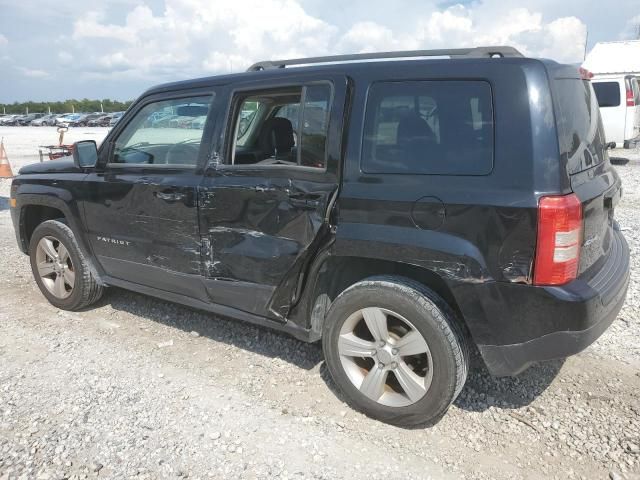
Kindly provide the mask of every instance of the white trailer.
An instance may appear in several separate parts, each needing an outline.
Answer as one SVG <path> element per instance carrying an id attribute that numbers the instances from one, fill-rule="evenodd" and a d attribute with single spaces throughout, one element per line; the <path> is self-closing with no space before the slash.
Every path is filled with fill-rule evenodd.
<path id="1" fill-rule="evenodd" d="M 582 66 L 593 74 L 592 82 L 599 104 L 607 141 L 616 143 L 617 147 L 629 147 L 640 141 L 640 39 L 629 41 L 601 42 L 596 44 L 587 56 Z"/>

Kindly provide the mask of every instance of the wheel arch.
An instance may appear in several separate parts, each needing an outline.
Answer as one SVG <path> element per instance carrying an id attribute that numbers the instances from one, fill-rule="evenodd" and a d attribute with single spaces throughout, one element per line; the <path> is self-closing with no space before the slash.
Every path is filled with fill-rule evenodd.
<path id="1" fill-rule="evenodd" d="M 356 283 L 370 277 L 384 275 L 405 278 L 419 283 L 431 289 L 438 295 L 451 307 L 466 333 L 467 328 L 458 304 L 451 289 L 442 277 L 432 270 L 400 261 L 393 261 L 367 257 L 353 256 L 334 256 L 327 254 L 317 260 L 310 276 L 314 280 L 308 283 L 302 300 L 289 318 L 304 323 L 304 327 L 311 329 L 311 339 L 316 340 L 320 338 L 325 318 L 331 304 L 340 293 Z"/>
<path id="2" fill-rule="evenodd" d="M 48 220 L 64 220 L 66 223 L 66 217 L 62 210 L 51 205 L 37 204 L 32 203 L 23 206 L 21 209 L 21 222 L 20 220 L 22 242 L 25 246 L 25 250 L 28 250 L 31 238 L 35 229 L 42 223 Z"/>
<path id="3" fill-rule="evenodd" d="M 69 202 L 57 195 L 48 195 L 24 193 L 17 195 L 19 208 L 18 219 L 16 231 L 19 247 L 25 254 L 29 254 L 30 239 L 36 227 L 47 220 L 60 220 L 67 224 L 75 236 L 76 240 L 96 279 L 102 284 L 100 272 L 97 268 L 91 251 L 88 247 L 81 223 L 80 213 L 76 204 L 71 209 Z M 69 192 L 64 191 L 68 197 Z"/>

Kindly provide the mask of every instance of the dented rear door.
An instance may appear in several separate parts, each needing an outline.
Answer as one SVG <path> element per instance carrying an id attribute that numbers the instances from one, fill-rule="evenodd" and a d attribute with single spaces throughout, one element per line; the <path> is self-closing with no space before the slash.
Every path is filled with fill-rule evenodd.
<path id="1" fill-rule="evenodd" d="M 308 263 L 327 236 L 327 211 L 338 186 L 338 173 L 347 80 L 342 76 L 331 76 L 298 78 L 288 73 L 285 78 L 257 81 L 229 91 L 229 118 L 216 157 L 218 161 L 207 169 L 199 192 L 200 226 L 203 246 L 203 268 L 206 288 L 212 302 L 232 307 L 250 313 L 284 321 L 305 275 Z M 297 165 L 271 164 L 234 165 L 232 158 L 234 143 L 231 137 L 237 135 L 235 123 L 240 116 L 238 108 L 239 101 L 256 92 L 297 86 L 306 87 L 318 85 L 328 86 L 330 91 L 325 164 L 324 168 Z M 315 90 L 308 89 L 307 96 Z"/>

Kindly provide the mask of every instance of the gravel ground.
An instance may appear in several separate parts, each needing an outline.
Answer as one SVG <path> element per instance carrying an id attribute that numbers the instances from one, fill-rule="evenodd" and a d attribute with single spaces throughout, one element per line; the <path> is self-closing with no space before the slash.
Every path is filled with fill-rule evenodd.
<path id="1" fill-rule="evenodd" d="M 640 479 L 640 321 L 640 231 L 640 151 L 616 153 L 632 159 L 618 169 L 624 179 L 625 194 L 616 214 L 632 250 L 632 281 L 626 303 L 617 320 L 598 342 L 576 357 L 535 366 L 517 378 L 493 379 L 477 361 L 460 397 L 442 421 L 430 429 L 403 430 L 374 421 L 350 409 L 336 393 L 326 371 L 319 345 L 308 345 L 277 333 L 114 288 L 94 308 L 80 313 L 61 312 L 47 303 L 32 280 L 28 260 L 17 249 L 8 209 L 9 181 L 0 181 L 0 351 L 0 479 L 115 478 L 399 478 L 529 479 L 534 478 Z"/>

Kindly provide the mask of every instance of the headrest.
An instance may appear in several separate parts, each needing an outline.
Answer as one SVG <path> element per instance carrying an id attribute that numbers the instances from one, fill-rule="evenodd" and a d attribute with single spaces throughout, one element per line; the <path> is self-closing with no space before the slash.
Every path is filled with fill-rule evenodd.
<path id="1" fill-rule="evenodd" d="M 259 144 L 263 153 L 270 155 L 277 154 L 288 154 L 291 150 L 295 143 L 292 124 L 290 120 L 280 117 L 275 117 L 266 121 L 263 126 L 259 138 Z"/>

